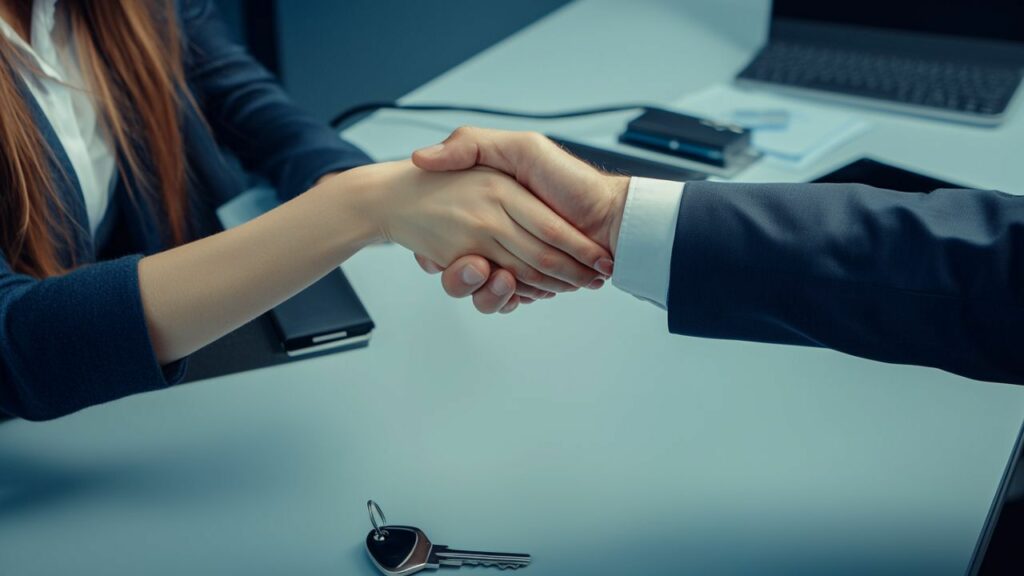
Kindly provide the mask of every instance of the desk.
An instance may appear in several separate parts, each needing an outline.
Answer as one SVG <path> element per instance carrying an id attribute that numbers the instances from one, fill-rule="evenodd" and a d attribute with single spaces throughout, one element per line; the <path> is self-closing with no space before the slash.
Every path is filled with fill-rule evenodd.
<path id="1" fill-rule="evenodd" d="M 374 574 L 360 546 L 368 528 L 364 502 L 373 496 L 395 522 L 421 525 L 440 544 L 532 552 L 536 563 L 522 574 L 962 574 L 1024 413 L 1024 389 L 974 382 L 930 369 L 867 362 L 826 350 L 692 339 L 667 335 L 665 313 L 614 289 L 563 296 L 505 317 L 480 317 L 467 302 L 446 299 L 436 278 L 421 274 L 409 254 L 397 247 L 374 247 L 354 257 L 344 268 L 379 325 L 367 349 L 132 397 L 47 424 L 12 422 L 0 425 L 0 572 L 6 575 Z M 742 0 L 647 1 L 593 0 L 570 5 L 416 91 L 408 101 L 446 100 L 545 109 L 642 99 L 664 102 L 734 74 L 763 38 L 766 6 Z M 1024 189 L 1024 164 L 1009 155 L 1024 142 L 1024 113 L 993 132 L 869 113 L 874 130 L 830 156 L 820 172 L 867 152 L 944 177 L 983 186 Z M 436 115 L 418 120 L 380 113 L 347 134 L 380 158 L 396 157 L 435 140 L 465 117 Z M 623 118 L 608 117 L 544 125 L 578 140 L 610 138 Z M 809 177 L 758 166 L 745 179 L 793 180 Z M 523 128 L 523 123 L 479 118 L 478 124 Z M 460 574 L 495 572 L 462 568 Z"/>

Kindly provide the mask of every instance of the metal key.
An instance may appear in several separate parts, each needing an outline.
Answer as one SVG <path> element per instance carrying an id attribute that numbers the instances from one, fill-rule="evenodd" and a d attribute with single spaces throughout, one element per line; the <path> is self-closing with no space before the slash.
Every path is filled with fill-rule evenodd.
<path id="1" fill-rule="evenodd" d="M 432 544 L 422 530 L 409 526 L 387 525 L 386 520 L 379 506 L 371 500 L 367 504 L 373 529 L 366 536 L 366 548 L 370 557 L 379 570 L 387 576 L 407 576 L 426 569 L 437 569 L 441 566 L 455 566 L 470 565 L 493 566 L 503 569 L 514 569 L 528 565 L 532 558 L 527 554 L 503 553 L 457 550 L 444 546 Z M 379 514 L 380 523 L 376 520 Z"/>

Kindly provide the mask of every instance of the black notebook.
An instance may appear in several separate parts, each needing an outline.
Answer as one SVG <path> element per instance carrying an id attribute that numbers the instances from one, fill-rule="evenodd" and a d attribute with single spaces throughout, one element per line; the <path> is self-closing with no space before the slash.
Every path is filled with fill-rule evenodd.
<path id="1" fill-rule="evenodd" d="M 338 268 L 288 300 L 274 308 L 271 313 L 272 320 L 285 352 L 291 356 L 314 353 L 368 342 L 375 325 L 342 271 Z"/>

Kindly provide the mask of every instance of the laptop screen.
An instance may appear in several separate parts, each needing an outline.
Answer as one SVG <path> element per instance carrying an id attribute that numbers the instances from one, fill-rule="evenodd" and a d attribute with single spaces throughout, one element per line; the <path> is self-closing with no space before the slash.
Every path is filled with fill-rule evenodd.
<path id="1" fill-rule="evenodd" d="M 879 28 L 1020 42 L 1024 42 L 1024 0 L 773 0 L 773 18 L 782 18 Z"/>

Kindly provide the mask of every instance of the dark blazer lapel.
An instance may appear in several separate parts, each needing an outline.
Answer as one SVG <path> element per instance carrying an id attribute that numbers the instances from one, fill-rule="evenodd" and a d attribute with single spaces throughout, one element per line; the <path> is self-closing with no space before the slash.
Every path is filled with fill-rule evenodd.
<path id="1" fill-rule="evenodd" d="M 84 197 L 78 176 L 60 140 L 47 117 L 21 78 L 16 76 L 16 83 L 35 120 L 37 126 L 52 154 L 54 165 L 54 182 L 61 200 L 74 225 L 73 236 L 75 245 L 70 247 L 78 264 L 95 261 L 95 248 L 90 230 Z M 70 259 L 71 254 L 65 255 Z"/>
<path id="2" fill-rule="evenodd" d="M 113 201 L 122 216 L 118 224 L 129 241 L 130 251 L 147 254 L 155 253 L 165 246 L 161 231 L 161 221 L 158 209 L 155 205 L 158 201 L 151 190 L 143 185 L 132 171 L 126 169 L 124 174 L 117 174 L 113 195 Z M 118 164 L 127 166 L 123 152 L 118 151 Z M 145 163 L 146 157 L 140 149 L 136 150 Z"/>

